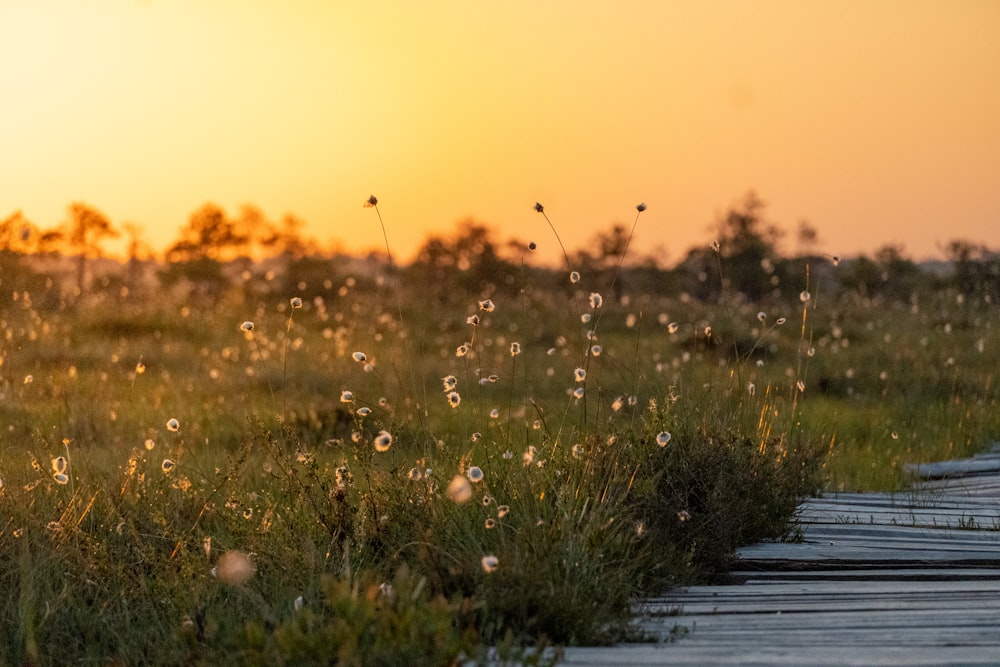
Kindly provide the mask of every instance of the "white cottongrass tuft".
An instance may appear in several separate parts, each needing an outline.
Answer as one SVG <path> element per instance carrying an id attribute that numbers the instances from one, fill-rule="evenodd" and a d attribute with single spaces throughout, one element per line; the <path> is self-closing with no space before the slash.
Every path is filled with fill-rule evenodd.
<path id="1" fill-rule="evenodd" d="M 468 470 L 467 475 L 468 479 L 473 483 L 477 483 L 483 480 L 484 474 L 481 468 L 477 466 L 473 466 Z"/>
<path id="2" fill-rule="evenodd" d="M 345 403 L 349 403 L 353 401 L 354 397 L 352 391 L 348 390 L 342 390 L 340 397 L 340 402 Z"/>
<path id="3" fill-rule="evenodd" d="M 581 279 L 580 273 L 576 271 L 572 271 L 570 274 L 570 282 L 573 284 L 579 283 Z"/>
<path id="4" fill-rule="evenodd" d="M 175 462 L 168 458 L 164 458 L 161 464 L 161 469 L 163 473 L 168 473 L 176 466 Z"/>
<path id="5" fill-rule="evenodd" d="M 587 374 L 586 370 L 582 368 L 576 368 L 574 372 L 574 380 L 577 382 L 583 382 L 586 380 Z"/>
<path id="6" fill-rule="evenodd" d="M 672 437 L 669 432 L 664 431 L 657 434 L 656 438 L 656 442 L 660 447 L 664 447 L 670 442 Z"/>
<path id="7" fill-rule="evenodd" d="M 472 496 L 472 487 L 469 479 L 464 475 L 454 475 L 446 490 L 446 495 L 453 501 L 460 504 L 469 501 Z"/>
<path id="8" fill-rule="evenodd" d="M 596 292 L 592 292 L 589 296 L 589 304 L 592 309 L 596 309 L 600 308 L 603 304 L 603 299 L 602 295 Z"/>
<path id="9" fill-rule="evenodd" d="M 175 418 L 170 418 L 166 423 L 166 427 L 168 431 L 175 432 L 179 431 L 180 426 L 179 421 Z"/>
<path id="10" fill-rule="evenodd" d="M 221 555 L 214 569 L 215 575 L 219 580 L 231 585 L 239 586 L 244 584 L 252 578 L 256 571 L 256 567 L 250 555 L 238 550 L 230 550 Z"/>
<path id="11" fill-rule="evenodd" d="M 67 462 L 67 458 L 63 456 L 59 456 L 51 459 L 51 465 L 53 472 L 58 474 L 66 472 Z"/>
<path id="12" fill-rule="evenodd" d="M 254 323 L 251 321 L 244 321 L 240 326 L 241 331 L 248 333 L 254 331 Z"/>
<path id="13" fill-rule="evenodd" d="M 493 301 L 489 299 L 484 299 L 478 303 L 480 309 L 486 312 L 493 312 L 495 309 L 495 305 Z"/>
<path id="14" fill-rule="evenodd" d="M 521 352 L 521 347 L 520 343 L 515 341 L 511 343 L 509 349 L 511 356 L 518 356 Z"/>
<path id="15" fill-rule="evenodd" d="M 292 309 L 301 309 L 303 305 L 303 300 L 299 297 L 295 297 L 290 299 L 290 304 Z"/>
<path id="16" fill-rule="evenodd" d="M 356 351 L 352 353 L 352 358 L 355 362 L 362 363 L 367 362 L 367 357 L 365 353 L 360 351 Z"/>
<path id="17" fill-rule="evenodd" d="M 389 450 L 393 441 L 393 436 L 388 431 L 382 430 L 377 435 L 374 440 L 374 446 L 377 452 L 385 452 Z"/>
<path id="18" fill-rule="evenodd" d="M 481 560 L 481 564 L 484 572 L 488 573 L 492 573 L 499 565 L 499 561 L 497 557 L 493 555 L 485 555 Z"/>
<path id="19" fill-rule="evenodd" d="M 447 394 L 447 400 L 449 404 L 453 409 L 459 407 L 461 400 L 460 394 L 456 391 L 452 391 Z"/>

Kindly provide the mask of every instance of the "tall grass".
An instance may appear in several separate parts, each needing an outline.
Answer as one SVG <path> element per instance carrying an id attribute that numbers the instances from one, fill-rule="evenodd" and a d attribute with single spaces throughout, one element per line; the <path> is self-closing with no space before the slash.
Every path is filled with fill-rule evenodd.
<path id="1" fill-rule="evenodd" d="M 727 293 L 722 304 L 705 304 L 679 295 L 629 291 L 617 302 L 593 276 L 521 272 L 517 289 L 453 293 L 439 310 L 418 286 L 396 279 L 388 298 L 378 281 L 387 274 L 326 275 L 284 294 L 260 267 L 246 284 L 209 299 L 187 294 L 144 299 L 101 292 L 61 308 L 56 295 L 18 293 L 5 304 L 0 446 L 0 608 L 0 661 L 16 665 L 79 662 L 250 664 L 446 664 L 487 658 L 486 646 L 499 647 L 506 658 L 541 662 L 545 645 L 613 642 L 631 637 L 630 611 L 638 597 L 724 573 L 737 545 L 788 535 L 796 503 L 817 489 L 890 488 L 904 483 L 898 463 L 967 454 L 998 432 L 994 310 L 944 294 L 905 307 L 822 293 L 803 279 L 801 299 L 752 303 Z"/>

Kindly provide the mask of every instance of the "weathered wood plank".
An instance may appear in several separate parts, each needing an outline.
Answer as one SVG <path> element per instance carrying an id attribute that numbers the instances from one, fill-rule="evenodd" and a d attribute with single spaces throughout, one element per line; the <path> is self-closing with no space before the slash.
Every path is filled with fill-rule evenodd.
<path id="1" fill-rule="evenodd" d="M 885 494 L 843 494 L 833 497 L 825 497 L 810 499 L 804 502 L 797 511 L 797 521 L 801 524 L 830 523 L 837 524 L 868 524 L 939 527 L 982 527 L 995 530 L 1000 529 L 1000 500 L 991 498 L 973 498 L 895 495 Z"/>
<path id="2" fill-rule="evenodd" d="M 913 567 L 881 568 L 874 566 L 832 569 L 762 570 L 734 570 L 727 575 L 728 580 L 735 583 L 756 584 L 767 582 L 800 581 L 955 581 L 979 581 L 1000 580 L 1000 568 L 977 567 L 967 568 L 950 566 L 930 568 L 926 567 Z"/>
<path id="3" fill-rule="evenodd" d="M 1000 498 L 1000 475 L 989 474 L 991 475 L 980 475 L 937 479 L 918 482 L 914 486 L 914 491 L 920 494 L 943 495 L 957 497 L 985 497 Z"/>
<path id="4" fill-rule="evenodd" d="M 662 616 L 679 610 L 686 618 L 709 614 L 753 614 L 798 611 L 805 612 L 858 611 L 871 610 L 886 611 L 904 609 L 940 611 L 966 608 L 970 600 L 975 600 L 977 609 L 985 608 L 1000 612 L 1000 581 L 794 581 L 751 583 L 743 585 L 703 586 L 684 589 L 665 596 L 648 600 L 638 608 L 647 615 Z"/>
<path id="5" fill-rule="evenodd" d="M 917 464 L 904 464 L 904 470 L 919 477 L 928 478 L 937 478 L 969 475 L 978 473 L 991 472 L 1000 472 L 1000 443 L 995 443 L 991 450 L 966 459 L 961 459 L 938 462 Z"/>
<path id="6" fill-rule="evenodd" d="M 912 491 L 895 494 L 872 493 L 840 494 L 807 500 L 798 508 L 801 542 L 765 543 L 742 548 L 729 585 L 692 587 L 647 600 L 637 606 L 637 628 L 666 643 L 566 650 L 564 665 L 853 665 L 1000 665 L 1000 444 L 993 451 L 964 461 L 912 466 L 913 474 L 934 479 L 917 483 Z"/>
<path id="7" fill-rule="evenodd" d="M 922 646 L 919 650 L 894 645 L 868 646 L 854 646 L 845 642 L 838 646 L 790 647 L 783 644 L 779 634 L 773 646 L 736 648 L 689 643 L 686 639 L 670 644 L 636 644 L 611 647 L 579 648 L 567 649 L 561 665 L 572 667 L 615 667 L 659 665 L 670 665 L 678 667 L 717 667 L 739 665 L 754 667 L 781 666 L 846 667 L 858 666 L 881 667 L 893 666 L 924 667 L 946 665 L 966 665 L 970 667 L 997 666 L 996 648 L 953 646 Z"/>

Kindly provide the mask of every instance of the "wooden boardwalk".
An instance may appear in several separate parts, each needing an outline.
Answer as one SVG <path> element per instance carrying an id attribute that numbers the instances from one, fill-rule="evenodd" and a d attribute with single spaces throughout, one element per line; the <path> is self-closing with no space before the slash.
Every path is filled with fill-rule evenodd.
<path id="1" fill-rule="evenodd" d="M 866 493 L 834 495 L 808 500 L 800 507 L 801 543 L 763 543 L 741 549 L 737 567 L 727 585 L 691 587 L 642 603 L 637 621 L 645 632 L 661 640 L 657 643 L 566 649 L 566 665 L 1000 665 L 1000 445 L 972 459 L 909 467 L 918 480 L 909 492 L 894 494 Z"/>

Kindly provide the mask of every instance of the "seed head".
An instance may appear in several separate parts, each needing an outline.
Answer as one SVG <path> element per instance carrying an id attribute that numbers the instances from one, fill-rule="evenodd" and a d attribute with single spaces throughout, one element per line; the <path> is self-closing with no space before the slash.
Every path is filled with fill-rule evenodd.
<path id="1" fill-rule="evenodd" d="M 471 499 L 472 493 L 471 483 L 467 477 L 463 475 L 455 475 L 448 485 L 446 492 L 448 498 L 457 503 L 464 503 Z"/>
<path id="2" fill-rule="evenodd" d="M 384 452 L 388 451 L 392 444 L 393 438 L 389 431 L 381 430 L 374 440 L 374 446 L 377 452 Z"/>
<path id="3" fill-rule="evenodd" d="M 534 206 L 534 210 L 539 213 L 544 213 L 544 208 L 542 204 L 538 202 L 536 202 Z"/>
<path id="4" fill-rule="evenodd" d="M 518 356 L 521 352 L 521 347 L 520 343 L 515 341 L 511 343 L 509 348 L 511 356 Z"/>
<path id="5" fill-rule="evenodd" d="M 179 431 L 180 426 L 179 421 L 175 418 L 170 418 L 166 423 L 166 427 L 168 431 L 175 432 Z"/>
<path id="6" fill-rule="evenodd" d="M 467 476 L 471 482 L 476 483 L 480 482 L 484 478 L 484 474 L 480 467 L 476 466 L 471 466 L 467 473 Z"/>
<path id="7" fill-rule="evenodd" d="M 357 351 L 352 353 L 352 358 L 355 362 L 362 363 L 367 362 L 367 355 L 363 352 Z"/>
<path id="8" fill-rule="evenodd" d="M 161 464 L 161 469 L 163 473 L 168 473 L 174 468 L 176 464 L 171 459 L 165 458 Z"/>
<path id="9" fill-rule="evenodd" d="M 669 432 L 664 431 L 657 434 L 656 439 L 656 443 L 661 447 L 665 447 L 670 441 L 672 437 Z"/>
<path id="10" fill-rule="evenodd" d="M 301 309 L 303 304 L 303 300 L 299 297 L 295 297 L 290 300 L 290 304 L 293 309 Z"/>
<path id="11" fill-rule="evenodd" d="M 460 405 L 461 399 L 460 394 L 456 391 L 452 391 L 447 394 L 447 400 L 451 408 L 456 408 Z"/>
<path id="12" fill-rule="evenodd" d="M 251 321 L 244 321 L 240 326 L 241 331 L 246 332 L 252 332 L 254 329 L 254 323 Z"/>
<path id="13" fill-rule="evenodd" d="M 244 584 L 255 574 L 256 566 L 249 555 L 239 550 L 231 550 L 226 552 L 220 557 L 214 570 L 216 578 L 225 583 L 237 586 Z"/>
<path id="14" fill-rule="evenodd" d="M 645 203 L 641 203 L 636 206 L 637 211 L 641 213 L 641 212 L 645 211 L 647 207 Z"/>
<path id="15" fill-rule="evenodd" d="M 493 312 L 495 309 L 495 304 L 490 299 L 486 299 L 479 302 L 479 308 L 486 312 Z"/>
<path id="16" fill-rule="evenodd" d="M 485 555 L 481 560 L 481 564 L 484 572 L 488 574 L 493 572 L 499 565 L 499 561 L 497 557 L 493 555 Z"/>
<path id="17" fill-rule="evenodd" d="M 371 194 L 365 202 L 364 207 L 374 207 L 378 204 L 378 200 L 375 195 Z"/>
<path id="18" fill-rule="evenodd" d="M 59 456 L 52 459 L 51 464 L 52 469 L 54 473 L 60 474 L 65 472 L 67 465 L 67 459 L 63 456 Z"/>

